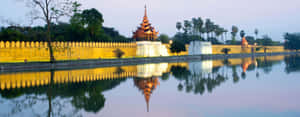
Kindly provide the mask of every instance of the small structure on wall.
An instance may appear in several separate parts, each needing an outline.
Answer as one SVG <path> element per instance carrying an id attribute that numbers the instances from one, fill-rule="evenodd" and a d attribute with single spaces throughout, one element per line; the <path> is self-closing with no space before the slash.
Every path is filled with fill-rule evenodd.
<path id="1" fill-rule="evenodd" d="M 195 55 L 208 54 L 212 54 L 212 46 L 211 42 L 196 41 L 192 41 L 191 43 L 190 41 L 189 50 L 188 48 L 189 55 Z"/>
<path id="2" fill-rule="evenodd" d="M 242 39 L 241 45 L 243 49 L 244 48 L 248 47 L 248 42 L 244 36 Z"/>

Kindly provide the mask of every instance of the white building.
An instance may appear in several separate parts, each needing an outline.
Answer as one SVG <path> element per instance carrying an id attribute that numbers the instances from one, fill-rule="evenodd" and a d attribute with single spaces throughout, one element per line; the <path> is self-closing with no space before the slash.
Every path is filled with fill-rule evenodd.
<path id="1" fill-rule="evenodd" d="M 146 41 L 140 41 L 136 42 L 137 44 L 137 48 L 136 55 L 142 57 L 147 57 L 164 56 L 169 56 L 167 47 L 160 42 Z"/>
<path id="2" fill-rule="evenodd" d="M 212 54 L 212 46 L 211 42 L 194 41 L 193 41 L 191 43 L 190 41 L 189 50 L 188 48 L 189 55 L 195 55 L 208 54 Z"/>

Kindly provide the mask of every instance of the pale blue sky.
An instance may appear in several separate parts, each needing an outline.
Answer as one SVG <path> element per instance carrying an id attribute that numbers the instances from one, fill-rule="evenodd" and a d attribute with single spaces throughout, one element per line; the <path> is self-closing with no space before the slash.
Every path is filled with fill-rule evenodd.
<path id="1" fill-rule="evenodd" d="M 260 35 L 268 34 L 270 36 L 275 40 L 282 40 L 282 36 L 284 32 L 300 32 L 300 0 L 152 0 L 145 1 L 147 0 L 80 0 L 83 5 L 82 8 L 97 8 L 104 16 L 104 26 L 113 27 L 125 36 L 132 36 L 132 31 L 141 23 L 144 11 L 144 4 L 146 3 L 148 7 L 148 15 L 151 23 L 160 33 L 164 33 L 173 36 L 176 32 L 175 25 L 177 21 L 182 21 L 186 19 L 190 19 L 193 17 L 211 18 L 216 23 L 230 30 L 232 25 L 237 25 L 240 29 L 244 29 L 248 35 L 253 35 L 254 29 L 258 27 Z M 25 22 L 30 18 L 26 17 L 28 9 L 24 7 L 24 3 L 20 2 L 15 3 L 15 0 L 0 0 L 0 19 L 9 19 L 21 24 L 25 25 L 29 23 Z M 4 26 L 2 22 L 0 26 Z"/>

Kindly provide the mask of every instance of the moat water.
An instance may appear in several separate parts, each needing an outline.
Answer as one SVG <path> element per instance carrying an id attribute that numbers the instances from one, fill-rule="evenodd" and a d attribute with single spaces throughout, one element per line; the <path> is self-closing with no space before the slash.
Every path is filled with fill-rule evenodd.
<path id="1" fill-rule="evenodd" d="M 280 56 L 234 59 L 222 60 L 190 61 L 179 63 L 160 63 L 131 66 L 123 66 L 99 68 L 52 71 L 19 72 L 15 73 L 0 73 L 0 116 L 3 117 L 48 117 L 75 117 L 79 116 L 88 117 L 188 117 L 300 117 L 300 56 L 293 55 L 291 56 Z"/>

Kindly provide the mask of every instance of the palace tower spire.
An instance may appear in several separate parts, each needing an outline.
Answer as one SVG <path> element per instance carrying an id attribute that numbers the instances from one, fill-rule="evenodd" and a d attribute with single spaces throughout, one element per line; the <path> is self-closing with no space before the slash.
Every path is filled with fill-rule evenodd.
<path id="1" fill-rule="evenodd" d="M 149 22 L 147 14 L 147 8 L 145 4 L 145 10 L 143 20 L 139 27 L 138 28 L 134 33 L 133 31 L 133 38 L 138 41 L 155 41 L 157 38 L 158 32 L 156 32 L 155 28 L 151 26 L 151 24 Z"/>

